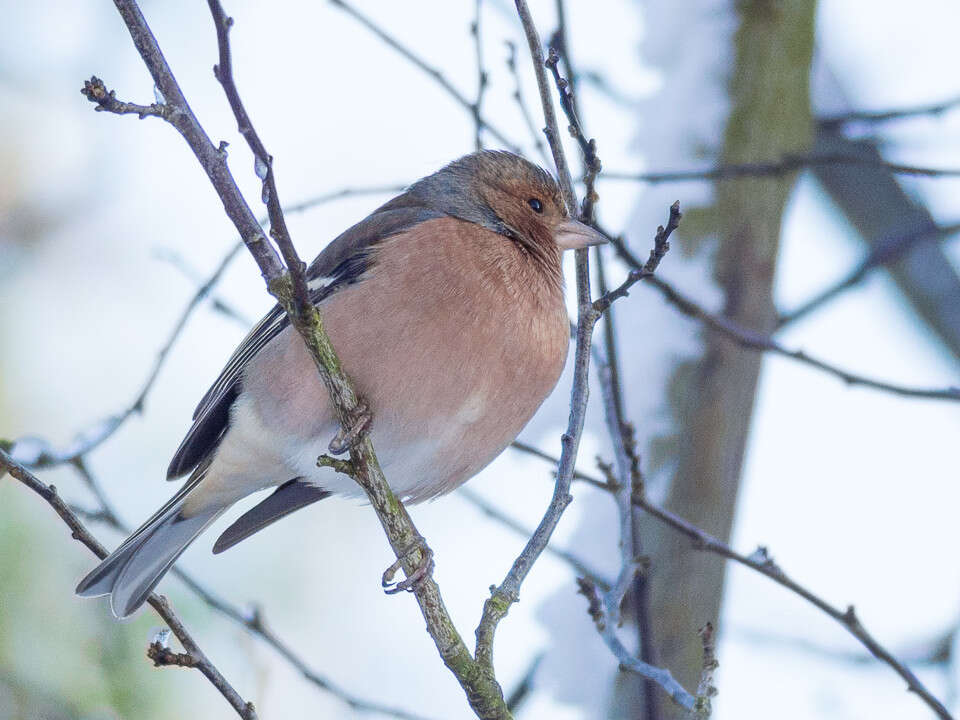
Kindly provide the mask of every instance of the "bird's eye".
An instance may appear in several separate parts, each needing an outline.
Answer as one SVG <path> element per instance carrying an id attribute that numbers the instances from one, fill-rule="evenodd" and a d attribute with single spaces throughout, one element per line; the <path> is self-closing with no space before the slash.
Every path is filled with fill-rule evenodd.
<path id="1" fill-rule="evenodd" d="M 530 207 L 538 214 L 543 212 L 543 207 L 542 203 L 538 198 L 532 198 L 527 201 Z"/>

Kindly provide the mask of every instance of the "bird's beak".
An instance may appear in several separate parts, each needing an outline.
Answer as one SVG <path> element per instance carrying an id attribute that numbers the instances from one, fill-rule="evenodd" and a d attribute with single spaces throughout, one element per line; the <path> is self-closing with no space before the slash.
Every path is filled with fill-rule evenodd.
<path id="1" fill-rule="evenodd" d="M 555 235 L 555 242 L 562 250 L 573 249 L 581 249 L 592 246 L 603 244 L 607 242 L 607 238 L 596 230 L 583 223 L 571 218 L 566 220 L 558 226 Z"/>

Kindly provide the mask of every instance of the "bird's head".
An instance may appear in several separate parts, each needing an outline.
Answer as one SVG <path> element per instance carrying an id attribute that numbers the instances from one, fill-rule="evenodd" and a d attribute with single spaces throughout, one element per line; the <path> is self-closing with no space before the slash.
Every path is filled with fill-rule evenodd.
<path id="1" fill-rule="evenodd" d="M 557 250 L 578 249 L 606 242 L 606 238 L 596 230 L 570 217 L 565 208 L 557 183 L 548 172 L 519 156 L 509 152 L 484 150 L 464 156 L 417 183 L 408 191 L 421 201 L 446 214 L 481 225 L 519 243 L 536 254 L 557 255 Z"/>

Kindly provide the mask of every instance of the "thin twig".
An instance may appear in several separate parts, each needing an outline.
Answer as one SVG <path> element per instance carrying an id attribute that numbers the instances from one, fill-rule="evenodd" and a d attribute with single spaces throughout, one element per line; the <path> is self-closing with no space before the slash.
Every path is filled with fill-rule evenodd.
<path id="1" fill-rule="evenodd" d="M 943 239 L 960 231 L 960 223 L 951 223 L 942 225 L 925 227 L 918 231 L 879 240 L 864 259 L 844 277 L 791 310 L 780 314 L 775 328 L 779 329 L 798 320 L 824 305 L 845 291 L 857 285 L 874 269 L 894 263 L 908 254 L 914 247 L 923 242 Z"/>
<path id="2" fill-rule="evenodd" d="M 637 562 L 643 554 L 638 525 L 638 515 L 630 503 L 631 473 L 638 461 L 633 451 L 632 430 L 626 421 L 620 382 L 615 323 L 610 299 L 605 308 L 606 314 L 603 330 L 605 353 L 594 352 L 607 428 L 615 453 L 618 472 L 610 490 L 616 501 L 620 526 L 621 578 L 630 578 L 629 582 L 618 583 L 619 593 L 608 587 L 603 597 L 607 614 L 615 616 L 619 613 L 626 591 L 633 589 L 640 649 L 640 662 L 652 669 L 656 664 L 649 610 L 647 572 L 636 572 Z M 595 222 L 596 203 L 599 199 L 595 189 L 595 181 L 602 167 L 595 140 L 588 140 L 583 128 L 577 94 L 578 75 L 571 55 L 567 33 L 566 9 L 564 0 L 555 0 L 558 26 L 551 39 L 547 65 L 552 74 L 571 133 L 581 149 L 585 195 L 581 211 L 582 220 L 591 224 Z M 652 254 L 645 269 L 652 274 L 669 248 L 668 238 L 680 221 L 679 205 L 675 204 L 671 211 L 667 230 L 658 227 Z M 644 676 L 644 720 L 659 720 L 661 716 L 660 699 L 654 679 Z M 595 249 L 599 288 L 602 298 L 608 294 L 601 247 Z M 561 77 L 558 65 L 562 57 L 568 78 Z"/>
<path id="3" fill-rule="evenodd" d="M 803 598 L 838 622 L 852 635 L 863 644 L 874 657 L 890 666 L 907 684 L 909 690 L 915 693 L 943 720 L 954 720 L 949 712 L 923 684 L 910 669 L 879 643 L 860 622 L 852 604 L 843 610 L 833 606 L 788 576 L 774 561 L 766 548 L 761 546 L 748 556 L 738 553 L 718 539 L 663 508 L 653 504 L 641 493 L 635 493 L 633 499 L 634 504 L 691 540 L 695 549 L 713 553 L 739 563 L 764 575 Z"/>
<path id="4" fill-rule="evenodd" d="M 162 347 L 158 352 L 152 368 L 140 390 L 128 406 L 119 413 L 103 420 L 79 434 L 66 448 L 55 449 L 47 443 L 31 437 L 15 441 L 11 451 L 16 458 L 32 469 L 42 469 L 76 461 L 97 448 L 110 437 L 134 414 L 142 414 L 147 399 L 173 346 L 181 336 L 188 321 L 194 311 L 210 293 L 242 246 L 238 243 L 222 259 L 212 274 L 195 292 L 184 308 Z"/>
<path id="5" fill-rule="evenodd" d="M 262 640 L 273 649 L 308 681 L 319 689 L 332 695 L 355 711 L 379 714 L 399 720 L 428 720 L 424 717 L 398 708 L 367 700 L 348 691 L 327 677 L 314 670 L 284 641 L 279 638 L 267 625 L 262 609 L 257 609 L 252 613 L 244 611 L 215 593 L 186 571 L 175 565 L 171 571 L 190 591 L 204 602 L 208 607 Z M 81 457 L 72 463 L 98 503 L 100 508 L 93 510 L 72 510 L 91 521 L 100 522 L 126 535 L 130 534 L 130 528 L 120 519 L 96 478 Z"/>
<path id="6" fill-rule="evenodd" d="M 521 536 L 527 538 L 532 535 L 532 531 L 478 494 L 467 488 L 462 487 L 456 492 L 459 496 L 468 502 L 481 512 L 501 525 Z M 570 567 L 577 575 L 586 577 L 604 590 L 609 589 L 611 583 L 595 570 L 571 552 L 557 548 L 549 544 L 544 552 L 560 560 Z"/>
<path id="7" fill-rule="evenodd" d="M 620 541 L 622 562 L 635 563 L 644 553 L 639 524 L 639 514 L 630 503 L 629 489 L 632 485 L 635 469 L 639 467 L 632 427 L 627 421 L 620 378 L 620 368 L 614 309 L 612 305 L 607 310 L 603 322 L 604 353 L 596 353 L 595 360 L 604 408 L 604 416 L 614 453 L 617 470 L 616 478 L 619 488 L 610 490 L 616 499 L 621 525 L 621 537 Z M 633 577 L 632 594 L 639 649 L 640 660 L 651 666 L 657 665 L 652 621 L 650 615 L 649 588 L 650 572 L 636 572 Z M 643 678 L 643 720 L 660 720 L 662 713 L 659 694 L 652 680 Z M 598 246 L 595 251 L 599 289 L 602 297 L 608 292 L 603 253 Z"/>
<path id="8" fill-rule="evenodd" d="M 679 200 L 670 205 L 667 226 L 658 226 L 654 241 L 654 246 L 646 262 L 634 268 L 620 286 L 604 294 L 593 303 L 594 310 L 599 314 L 605 312 L 615 300 L 627 296 L 631 287 L 641 280 L 653 278 L 655 272 L 660 262 L 670 247 L 669 238 L 679 225 L 682 215 L 680 211 Z"/>
<path id="9" fill-rule="evenodd" d="M 120 115 L 129 114 L 136 114 L 141 120 L 149 116 L 168 119 L 169 107 L 159 101 L 147 106 L 121 101 L 116 98 L 114 91 L 109 91 L 101 80 L 93 75 L 90 80 L 85 82 L 81 92 L 87 99 L 96 104 L 96 110 L 109 112 Z"/>
<path id="10" fill-rule="evenodd" d="M 535 149 L 544 163 L 548 165 L 550 160 L 540 132 L 536 128 L 522 91 L 522 85 L 516 63 L 516 45 L 511 41 L 506 41 L 508 56 L 506 61 L 508 69 L 514 80 L 514 90 L 512 96 L 516 103 L 530 135 Z"/>
<path id="11" fill-rule="evenodd" d="M 481 30 L 482 8 L 482 0 L 475 0 L 475 13 L 474 20 L 471 25 L 471 34 L 474 40 L 475 53 L 477 70 L 477 92 L 472 107 L 475 129 L 475 147 L 477 151 L 483 149 L 482 132 L 484 126 L 482 120 L 482 107 L 484 95 L 488 84 L 488 74 L 485 68 L 483 56 L 483 40 Z"/>
<path id="12" fill-rule="evenodd" d="M 440 70 L 431 65 L 368 17 L 344 0 L 330 0 L 331 4 L 346 12 L 386 44 L 434 80 L 454 100 L 460 105 L 488 132 L 506 148 L 516 153 L 520 152 L 519 148 L 498 128 L 478 112 L 474 112 L 474 102 L 470 100 L 450 82 Z"/>
<path id="13" fill-rule="evenodd" d="M 654 184 L 672 182 L 732 180 L 744 178 L 780 177 L 803 169 L 815 167 L 845 165 L 883 168 L 894 174 L 930 178 L 946 178 L 960 176 L 960 168 L 935 168 L 888 162 L 872 158 L 840 154 L 817 154 L 813 155 L 786 155 L 777 161 L 728 164 L 697 170 L 663 171 L 636 173 L 617 171 L 606 171 L 601 178 L 610 181 L 628 181 Z"/>
<path id="14" fill-rule="evenodd" d="M 593 328 L 600 315 L 591 302 L 588 252 L 580 249 L 576 254 L 578 314 L 573 386 L 571 391 L 570 414 L 567 430 L 561 439 L 562 447 L 552 499 L 539 525 L 503 582 L 493 590 L 491 598 L 485 604 L 481 621 L 477 628 L 476 658 L 491 667 L 493 638 L 498 624 L 518 597 L 522 582 L 546 546 L 564 511 L 572 500 L 570 490 L 580 438 L 582 434 L 588 398 L 590 349 Z M 544 130 L 552 152 L 565 204 L 571 214 L 576 213 L 578 205 L 569 169 L 559 139 L 558 123 L 552 104 L 540 39 L 525 0 L 514 0 L 527 39 L 534 67 L 546 125 Z M 647 666 L 627 654 L 624 664 L 661 684 L 674 699 L 685 707 L 691 707 L 695 699 L 673 680 L 669 672 Z M 618 586 L 609 592 L 622 594 Z M 611 631 L 612 642 L 619 642 Z M 627 573 L 621 573 L 620 584 Z"/>
<path id="15" fill-rule="evenodd" d="M 315 196 L 296 203 L 283 206 L 283 214 L 298 213 L 321 206 L 333 201 L 354 197 L 359 197 L 371 195 L 390 195 L 402 192 L 406 189 L 407 184 L 391 184 L 365 187 L 345 187 Z"/>
<path id="16" fill-rule="evenodd" d="M 840 379 L 850 385 L 858 385 L 906 397 L 959 401 L 960 397 L 960 387 L 934 388 L 917 388 L 885 382 L 850 372 L 799 350 L 791 350 L 783 346 L 768 335 L 740 326 L 725 317 L 711 313 L 658 276 L 649 277 L 647 284 L 655 288 L 682 313 L 700 322 L 710 329 L 722 334 L 746 349 L 777 354 L 817 369 Z M 610 242 L 622 259 L 634 268 L 631 275 L 644 267 L 620 238 L 608 236 Z"/>
<path id="17" fill-rule="evenodd" d="M 571 91 L 569 82 L 561 76 L 558 67 L 560 56 L 556 48 L 551 47 L 546 64 L 553 76 L 560 98 L 562 108 L 569 122 L 568 131 L 577 142 L 580 148 L 584 167 L 583 179 L 585 190 L 583 204 L 580 210 L 581 221 L 593 225 L 595 206 L 598 199 L 595 189 L 595 182 L 603 167 L 598 155 L 596 141 L 592 138 L 587 140 L 577 113 L 575 98 Z"/>
<path id="18" fill-rule="evenodd" d="M 851 372 L 799 350 L 788 349 L 767 335 L 741 327 L 724 317 L 710 313 L 677 290 L 659 277 L 651 277 L 647 283 L 655 288 L 682 313 L 701 322 L 709 328 L 720 333 L 744 348 L 762 352 L 768 352 L 789 358 L 838 378 L 849 385 L 859 385 L 905 397 L 960 401 L 960 387 L 934 388 L 918 388 L 886 382 Z"/>
<path id="19" fill-rule="evenodd" d="M 523 441 L 516 440 L 511 443 L 511 447 L 526 453 L 533 455 L 553 464 L 557 465 L 557 458 Z M 610 489 L 606 482 L 597 480 L 591 476 L 576 469 L 573 474 L 573 478 L 593 485 L 598 489 L 606 491 Z"/>
<path id="20" fill-rule="evenodd" d="M 244 701 L 238 693 L 203 652 L 163 596 L 153 593 L 148 597 L 148 602 L 169 627 L 191 659 L 191 665 L 202 673 L 230 704 L 239 716 L 245 720 L 256 720 L 256 713 L 252 704 Z M 46 485 L 21 464 L 16 462 L 4 451 L 0 449 L 0 469 L 19 481 L 46 501 L 70 529 L 72 537 L 83 544 L 101 559 L 107 557 L 108 551 L 89 531 L 67 504 L 62 500 L 53 485 Z"/>
<path id="21" fill-rule="evenodd" d="M 701 638 L 703 652 L 701 674 L 697 689 L 697 702 L 692 713 L 692 717 L 697 718 L 709 717 L 712 711 L 711 700 L 717 693 L 714 678 L 715 672 L 719 665 L 716 656 L 716 650 L 713 624 L 708 622 L 698 631 Z"/>
<path id="22" fill-rule="evenodd" d="M 578 578 L 579 592 L 588 599 L 588 612 L 594 621 L 598 632 L 619 663 L 622 670 L 630 671 L 654 682 L 666 691 L 676 704 L 688 710 L 692 710 L 696 702 L 696 697 L 687 692 L 672 676 L 669 670 L 649 665 L 634 657 L 620 640 L 616 633 L 618 612 L 612 612 L 605 599 L 591 581 L 585 578 Z M 621 588 L 624 593 L 630 581 L 630 576 L 623 575 L 619 584 L 610 593 L 622 596 Z"/>
<path id="23" fill-rule="evenodd" d="M 632 495 L 632 503 L 653 517 L 691 540 L 694 549 L 715 554 L 756 571 L 803 598 L 838 622 L 866 648 L 874 657 L 888 665 L 907 682 L 908 689 L 914 692 L 944 720 L 954 720 L 945 708 L 930 692 L 906 665 L 901 662 L 875 639 L 859 621 L 851 604 L 845 611 L 831 605 L 814 593 L 791 578 L 775 563 L 766 547 L 760 546 L 748 556 L 737 552 L 717 538 L 667 510 L 651 502 L 645 495 L 641 481 Z M 557 459 L 539 450 L 534 456 L 542 458 L 546 454 L 548 462 L 555 462 Z M 594 476 L 590 476 L 594 485 L 605 485 L 609 484 Z"/>
<path id="24" fill-rule="evenodd" d="M 485 602 L 481 619 L 477 627 L 475 658 L 485 667 L 492 668 L 494 634 L 499 623 L 506 615 L 511 605 L 518 601 L 520 587 L 535 562 L 544 550 L 564 511 L 573 499 L 569 491 L 587 406 L 591 335 L 596 319 L 590 300 L 589 260 L 586 250 L 577 250 L 575 259 L 577 286 L 578 318 L 573 385 L 571 392 L 570 414 L 567 431 L 561 438 L 562 452 L 553 493 L 549 506 L 532 536 L 500 585 L 493 589 L 490 598 Z M 577 203 L 570 172 L 559 139 L 558 125 L 550 96 L 540 40 L 525 0 L 516 0 L 516 7 L 529 45 L 546 125 L 545 132 L 551 149 L 564 201 L 570 214 L 576 213 Z"/>
<path id="25" fill-rule="evenodd" d="M 876 124 L 897 120 L 927 115 L 936 116 L 960 106 L 960 96 L 935 103 L 881 111 L 855 111 L 833 115 L 820 117 L 815 120 L 820 127 L 827 129 L 836 129 L 850 123 L 857 122 Z"/>
<path id="26" fill-rule="evenodd" d="M 270 224 L 270 234 L 279 249 L 287 270 L 292 287 L 292 298 L 297 309 L 311 307 L 305 274 L 306 264 L 298 257 L 286 224 L 273 171 L 273 159 L 258 135 L 240 98 L 233 76 L 231 52 L 228 35 L 234 21 L 225 14 L 218 0 L 208 0 L 208 6 L 213 17 L 216 32 L 219 57 L 218 63 L 214 67 L 214 74 L 223 88 L 238 125 L 238 130 L 245 140 L 254 156 L 254 172 L 262 183 L 261 197 L 266 205 Z"/>

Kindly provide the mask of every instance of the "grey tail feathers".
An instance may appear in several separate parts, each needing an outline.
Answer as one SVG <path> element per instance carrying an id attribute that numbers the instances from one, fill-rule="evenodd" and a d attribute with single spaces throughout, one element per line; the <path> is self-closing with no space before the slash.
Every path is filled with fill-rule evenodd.
<path id="1" fill-rule="evenodd" d="M 166 504 L 80 582 L 76 589 L 78 595 L 89 597 L 110 595 L 111 609 L 115 616 L 122 618 L 130 616 L 146 601 L 152 591 L 176 560 L 196 537 L 227 508 L 215 508 L 187 517 L 181 516 L 181 509 L 188 494 L 199 482 L 203 475 L 193 478 Z"/>

